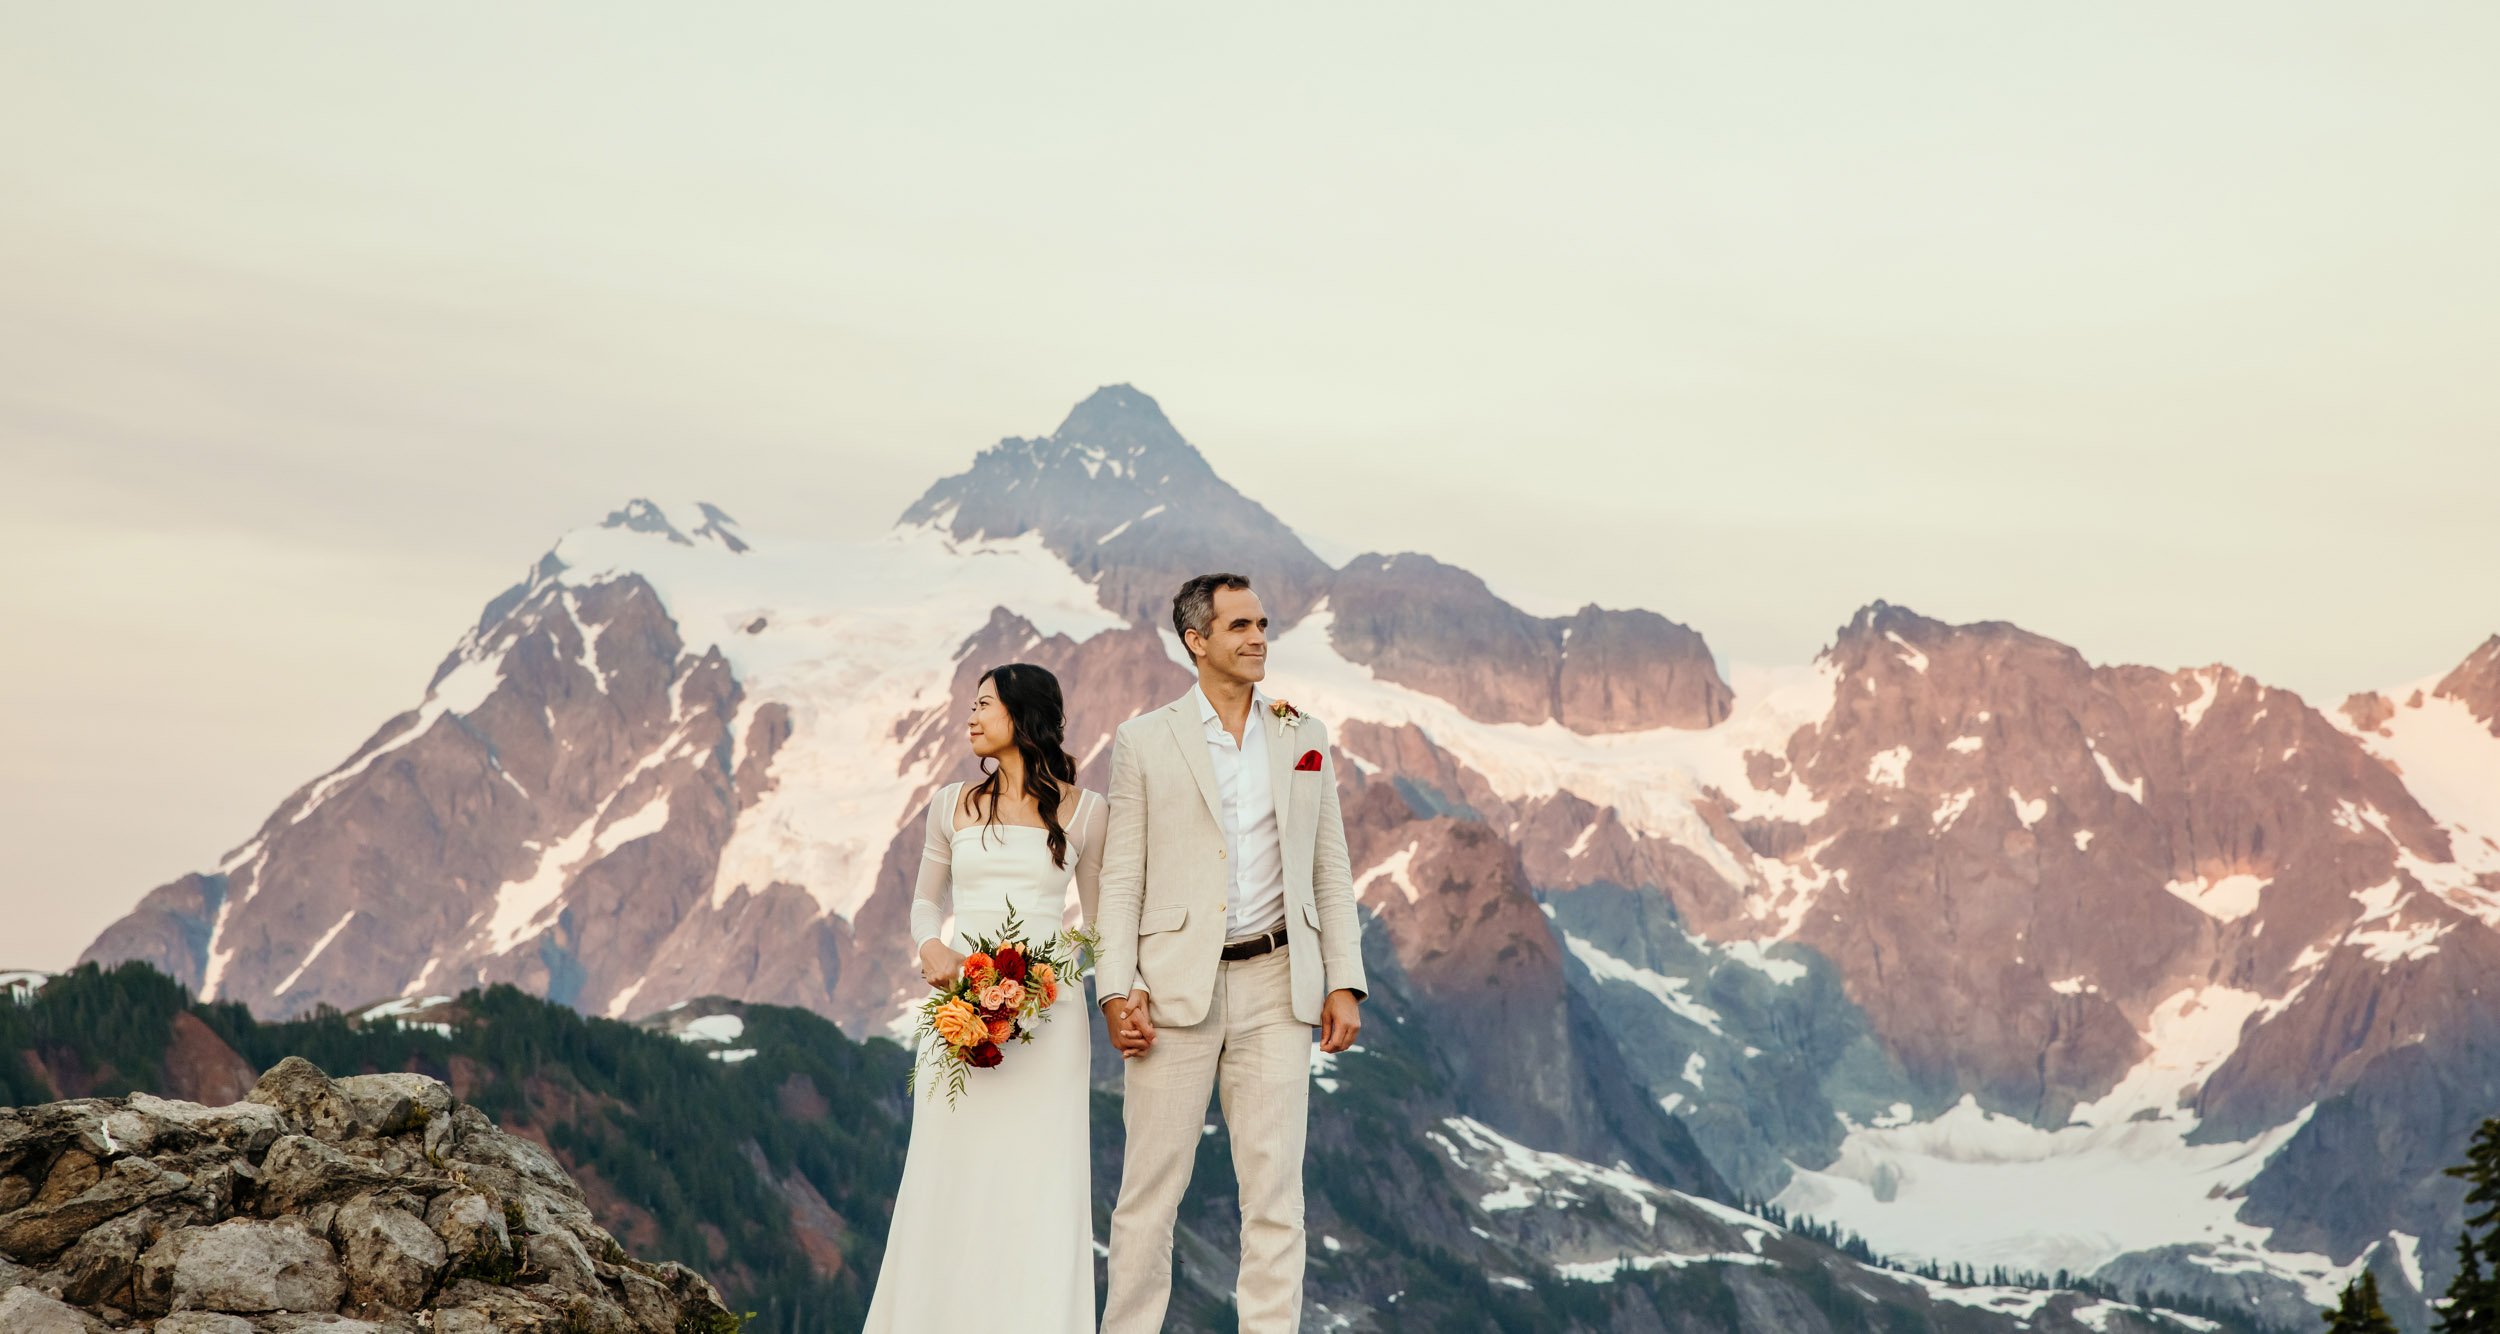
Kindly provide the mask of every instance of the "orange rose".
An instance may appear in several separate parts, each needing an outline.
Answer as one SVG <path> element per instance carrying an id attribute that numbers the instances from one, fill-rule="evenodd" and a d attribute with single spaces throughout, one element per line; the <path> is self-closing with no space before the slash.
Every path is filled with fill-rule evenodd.
<path id="1" fill-rule="evenodd" d="M 1031 973 L 1032 978 L 1046 985 L 1055 984 L 1056 978 L 1055 970 L 1046 962 L 1037 962 L 1032 966 Z"/>
<path id="2" fill-rule="evenodd" d="M 988 1022 L 986 1031 L 989 1042 L 1002 1045 L 1013 1037 L 1015 1029 L 1015 1020 L 1011 1018 L 1000 1018 Z"/>
<path id="3" fill-rule="evenodd" d="M 939 1037 L 950 1045 L 959 1048 L 975 1046 L 989 1039 L 989 1029 L 970 1005 L 960 998 L 946 1002 L 936 1011 L 932 1026 Z"/>
<path id="4" fill-rule="evenodd" d="M 977 978 L 982 972 L 994 969 L 994 960 L 987 953 L 975 952 L 965 958 L 962 965 L 963 975 L 968 978 Z"/>
<path id="5" fill-rule="evenodd" d="M 1055 1004 L 1058 992 L 1055 980 L 1044 979 L 1042 985 L 1042 998 L 1041 1005 L 1044 1010 Z"/>

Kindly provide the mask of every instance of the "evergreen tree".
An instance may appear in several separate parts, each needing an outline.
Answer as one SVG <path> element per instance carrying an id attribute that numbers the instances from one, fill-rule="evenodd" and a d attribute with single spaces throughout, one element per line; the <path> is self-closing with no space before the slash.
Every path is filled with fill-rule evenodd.
<path id="1" fill-rule="evenodd" d="M 2445 1307 L 2435 1328 L 2441 1334 L 2500 1334 L 2500 1229 L 2494 1226 L 2500 1223 L 2500 1119 L 2486 1119 L 2475 1134 L 2466 1164 L 2447 1169 L 2447 1174 L 2467 1181 L 2465 1228 L 2458 1241 L 2459 1271 L 2447 1289 Z"/>
<path id="2" fill-rule="evenodd" d="M 2321 1314 L 2330 1334 L 2398 1334 L 2396 1326 L 2383 1308 L 2375 1275 L 2365 1270 L 2359 1277 L 2348 1284 L 2336 1309 Z"/>

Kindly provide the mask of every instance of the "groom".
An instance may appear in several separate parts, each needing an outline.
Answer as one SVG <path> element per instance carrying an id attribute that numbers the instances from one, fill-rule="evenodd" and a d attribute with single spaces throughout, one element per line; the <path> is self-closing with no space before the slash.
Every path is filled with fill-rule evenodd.
<path id="1" fill-rule="evenodd" d="M 1290 1334 L 1299 1327 L 1304 1265 L 1303 1169 L 1313 1028 L 1324 1052 L 1344 1051 L 1357 1037 L 1366 986 L 1348 857 L 1325 728 L 1257 689 L 1265 674 L 1268 619 L 1246 576 L 1212 573 L 1185 582 L 1173 601 L 1173 623 L 1198 672 L 1198 685 L 1176 702 L 1125 723 L 1116 734 L 1099 902 L 1100 957 L 1095 974 L 1111 1040 L 1124 1057 L 1126 1145 L 1121 1190 L 1111 1224 L 1108 1290 L 1101 1334 L 1157 1334 L 1170 1296 L 1173 1223 L 1194 1162 L 1210 1092 L 1219 1089 L 1240 1188 L 1241 1260 L 1236 1298 L 1241 1334 Z"/>

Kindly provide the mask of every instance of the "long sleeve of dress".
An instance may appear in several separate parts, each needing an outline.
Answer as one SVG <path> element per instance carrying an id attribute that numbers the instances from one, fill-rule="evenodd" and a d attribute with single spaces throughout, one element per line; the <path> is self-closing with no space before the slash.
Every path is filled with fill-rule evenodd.
<path id="1" fill-rule="evenodd" d="M 960 785 L 950 785 L 939 792 L 929 805 L 923 855 L 910 909 L 910 926 L 916 951 L 930 941 L 940 938 L 951 899 L 951 853 L 954 809 Z"/>
<path id="2" fill-rule="evenodd" d="M 1087 792 L 1081 797 L 1077 834 L 1080 850 L 1074 873 L 1081 912 L 1081 927 L 1090 928 L 1096 920 L 1108 819 L 1108 802 L 1098 794 Z"/>

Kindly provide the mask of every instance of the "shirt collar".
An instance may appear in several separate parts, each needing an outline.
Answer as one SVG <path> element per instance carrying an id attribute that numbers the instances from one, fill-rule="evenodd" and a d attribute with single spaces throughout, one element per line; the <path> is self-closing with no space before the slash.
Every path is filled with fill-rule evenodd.
<path id="1" fill-rule="evenodd" d="M 1191 692 L 1197 702 L 1202 724 L 1211 727 L 1221 727 L 1219 714 L 1202 685 Z M 1271 706 L 1262 688 L 1254 686 L 1248 725 L 1255 725 L 1260 715 Z"/>

